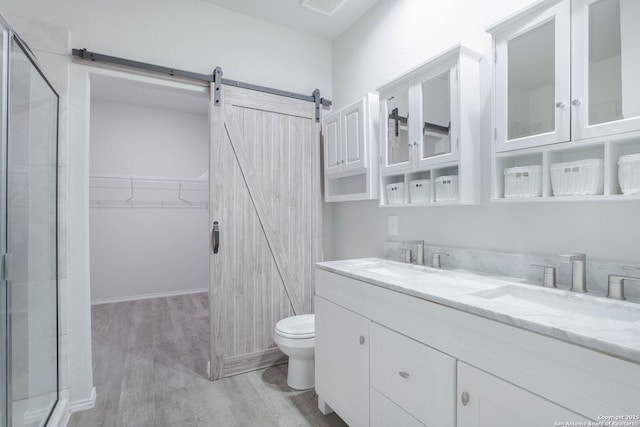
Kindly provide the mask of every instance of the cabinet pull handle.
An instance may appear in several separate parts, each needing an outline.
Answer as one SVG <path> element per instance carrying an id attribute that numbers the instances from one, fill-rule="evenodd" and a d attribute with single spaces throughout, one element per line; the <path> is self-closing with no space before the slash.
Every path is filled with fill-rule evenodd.
<path id="1" fill-rule="evenodd" d="M 582 103 L 581 102 L 579 99 L 575 99 L 572 101 L 572 105 L 574 106 L 578 106 Z"/>
<path id="2" fill-rule="evenodd" d="M 413 145 L 415 147 L 419 144 L 416 142 L 414 142 Z"/>
<path id="3" fill-rule="evenodd" d="M 360 345 L 364 345 L 365 341 L 365 338 L 362 334 L 359 338 L 359 341 Z"/>
<path id="4" fill-rule="evenodd" d="M 401 377 L 406 379 L 410 377 L 409 373 L 408 373 L 404 371 L 400 371 L 399 374 Z"/>
<path id="5" fill-rule="evenodd" d="M 339 165 L 340 163 L 340 161 L 336 161 L 336 165 Z"/>
<path id="6" fill-rule="evenodd" d="M 461 395 L 461 401 L 463 406 L 466 406 L 469 402 L 469 396 L 468 392 L 463 392 Z"/>
<path id="7" fill-rule="evenodd" d="M 565 107 L 565 103 L 561 101 L 559 101 L 555 104 L 556 108 L 563 109 Z"/>

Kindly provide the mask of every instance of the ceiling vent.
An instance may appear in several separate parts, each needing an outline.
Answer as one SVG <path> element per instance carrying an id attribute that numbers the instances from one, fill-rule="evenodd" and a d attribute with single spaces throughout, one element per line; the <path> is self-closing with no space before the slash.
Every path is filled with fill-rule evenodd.
<path id="1" fill-rule="evenodd" d="M 336 11 L 347 0 L 301 0 L 300 5 L 313 11 L 324 15 L 329 16 L 333 15 Z"/>

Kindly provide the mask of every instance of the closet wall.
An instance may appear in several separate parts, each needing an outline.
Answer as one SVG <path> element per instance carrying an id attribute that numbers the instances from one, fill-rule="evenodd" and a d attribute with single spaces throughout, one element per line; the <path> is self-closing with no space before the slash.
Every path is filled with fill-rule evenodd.
<path id="1" fill-rule="evenodd" d="M 201 113 L 138 105 L 92 98 L 91 103 L 90 195 L 91 297 L 92 303 L 108 302 L 146 297 L 203 291 L 208 290 L 208 184 L 190 183 L 208 171 L 208 118 L 205 100 Z M 129 176 L 154 178 L 127 180 Z M 179 178 L 185 179 L 180 193 Z M 179 179 L 167 181 L 156 177 Z"/>

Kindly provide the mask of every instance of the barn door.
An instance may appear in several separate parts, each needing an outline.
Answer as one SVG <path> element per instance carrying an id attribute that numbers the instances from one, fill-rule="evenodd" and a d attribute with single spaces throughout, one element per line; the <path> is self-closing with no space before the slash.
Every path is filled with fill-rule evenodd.
<path id="1" fill-rule="evenodd" d="M 314 263 L 321 259 L 321 199 L 319 125 L 314 121 L 314 103 L 223 85 L 221 101 L 217 107 L 211 101 L 210 183 L 211 252 L 210 257 L 211 363 L 210 376 L 213 380 L 275 364 L 286 360 L 272 340 L 274 326 L 278 320 L 296 314 L 311 313 L 314 289 Z"/>

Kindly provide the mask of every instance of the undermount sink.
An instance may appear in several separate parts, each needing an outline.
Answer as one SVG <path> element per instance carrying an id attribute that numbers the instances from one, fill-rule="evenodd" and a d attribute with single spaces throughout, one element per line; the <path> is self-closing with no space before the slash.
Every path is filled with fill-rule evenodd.
<path id="1" fill-rule="evenodd" d="M 626 329 L 631 327 L 640 329 L 640 308 L 627 303 L 620 303 L 586 295 L 575 295 L 562 291 L 535 289 L 530 289 L 514 286 L 504 286 L 499 288 L 475 293 L 470 295 L 519 309 L 523 315 L 551 315 L 558 318 L 583 323 L 588 322 L 598 328 L 619 329 Z"/>
<path id="2" fill-rule="evenodd" d="M 362 268 L 363 271 L 391 277 L 404 278 L 412 278 L 421 276 L 432 272 L 425 267 L 407 264 L 406 266 L 399 264 L 387 262 L 383 262 L 381 263 L 377 263 L 373 265 Z"/>

